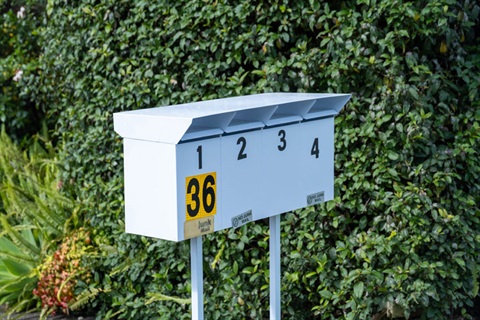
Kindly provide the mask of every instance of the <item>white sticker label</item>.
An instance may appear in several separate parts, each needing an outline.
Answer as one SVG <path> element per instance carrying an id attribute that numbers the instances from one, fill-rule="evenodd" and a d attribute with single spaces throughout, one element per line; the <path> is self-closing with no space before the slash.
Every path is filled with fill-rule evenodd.
<path id="1" fill-rule="evenodd" d="M 308 195 L 307 198 L 307 203 L 308 205 L 312 205 L 322 203 L 324 202 L 324 191 Z"/>
<path id="2" fill-rule="evenodd" d="M 214 217 L 213 216 L 209 217 L 206 217 L 193 220 L 186 220 L 184 224 L 184 238 L 187 239 L 192 238 L 214 232 Z"/>
<path id="3" fill-rule="evenodd" d="M 243 213 L 232 218 L 232 224 L 233 228 L 236 228 L 244 225 L 249 222 L 253 221 L 252 210 L 250 210 L 248 211 Z"/>

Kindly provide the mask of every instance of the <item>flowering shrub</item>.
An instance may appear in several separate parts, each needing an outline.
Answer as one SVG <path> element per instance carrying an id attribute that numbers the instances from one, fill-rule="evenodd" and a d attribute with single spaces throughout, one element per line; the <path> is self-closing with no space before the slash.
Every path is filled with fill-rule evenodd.
<path id="1" fill-rule="evenodd" d="M 91 271 L 86 266 L 82 264 L 82 257 L 92 251 L 92 246 L 90 246 L 89 232 L 83 229 L 79 229 L 65 238 L 53 255 L 49 256 L 43 264 L 39 268 L 39 280 L 37 288 L 33 292 L 41 301 L 43 312 L 49 314 L 53 314 L 60 309 L 64 313 L 69 314 L 69 303 L 74 302 L 76 285 L 80 282 L 87 283 L 91 280 Z"/>

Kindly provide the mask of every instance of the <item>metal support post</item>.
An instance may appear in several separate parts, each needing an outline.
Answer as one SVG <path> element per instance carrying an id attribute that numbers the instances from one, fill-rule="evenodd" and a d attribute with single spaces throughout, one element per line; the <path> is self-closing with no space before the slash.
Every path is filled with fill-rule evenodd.
<path id="1" fill-rule="evenodd" d="M 269 217 L 270 235 L 270 303 L 270 320 L 281 320 L 281 283 L 280 250 L 280 215 Z"/>
<path id="2" fill-rule="evenodd" d="M 203 263 L 202 240 L 202 235 L 191 239 L 191 279 L 192 301 L 192 320 L 204 320 L 203 288 Z"/>

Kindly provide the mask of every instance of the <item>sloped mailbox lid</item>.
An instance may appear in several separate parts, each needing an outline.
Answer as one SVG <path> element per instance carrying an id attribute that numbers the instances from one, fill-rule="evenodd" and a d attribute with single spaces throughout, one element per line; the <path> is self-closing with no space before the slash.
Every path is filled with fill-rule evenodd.
<path id="1" fill-rule="evenodd" d="M 114 130 L 124 138 L 134 139 L 173 144 L 177 144 L 182 141 L 196 139 L 244 130 L 251 130 L 286 123 L 325 117 L 336 116 L 350 98 L 351 94 L 301 93 L 267 93 L 252 95 L 212 100 L 169 106 L 122 112 L 114 114 Z"/>

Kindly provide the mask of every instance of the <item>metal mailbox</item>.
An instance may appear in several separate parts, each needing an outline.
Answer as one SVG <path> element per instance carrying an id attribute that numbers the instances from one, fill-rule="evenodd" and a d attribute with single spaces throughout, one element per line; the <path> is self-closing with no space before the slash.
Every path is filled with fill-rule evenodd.
<path id="1" fill-rule="evenodd" d="M 124 112 L 114 114 L 114 128 L 124 139 L 125 210 L 126 218 L 126 232 L 174 241 L 180 241 L 227 228 L 240 226 L 248 222 L 273 216 L 282 213 L 333 199 L 334 151 L 334 117 L 350 98 L 349 94 L 269 93 Z"/>

